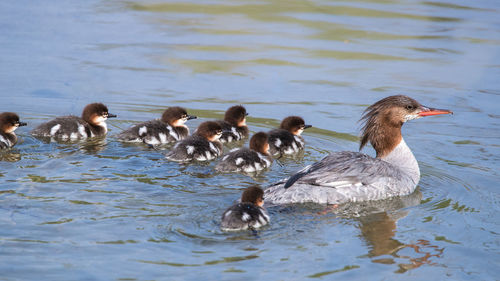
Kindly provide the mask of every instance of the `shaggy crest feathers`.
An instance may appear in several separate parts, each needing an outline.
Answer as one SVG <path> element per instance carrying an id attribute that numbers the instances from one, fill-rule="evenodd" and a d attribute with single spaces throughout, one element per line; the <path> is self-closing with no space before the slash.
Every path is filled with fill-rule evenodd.
<path id="1" fill-rule="evenodd" d="M 369 141 L 377 153 L 377 157 L 383 157 L 397 146 L 402 139 L 401 132 L 401 128 L 405 121 L 405 115 L 409 114 L 422 107 L 417 101 L 409 97 L 402 95 L 393 95 L 380 100 L 367 108 L 364 112 L 360 120 L 363 124 L 359 150 L 361 150 Z"/>
<path id="2" fill-rule="evenodd" d="M 246 188 L 242 194 L 241 201 L 243 204 L 244 202 L 251 203 L 257 205 L 257 201 L 260 199 L 261 200 L 263 200 L 264 191 L 261 188 L 257 186 L 252 186 L 247 188 Z"/>
<path id="3" fill-rule="evenodd" d="M 240 105 L 236 105 L 229 108 L 225 113 L 224 121 L 225 121 L 235 126 L 238 126 L 239 122 L 240 122 L 248 115 L 246 111 L 245 107 L 244 107 Z"/>

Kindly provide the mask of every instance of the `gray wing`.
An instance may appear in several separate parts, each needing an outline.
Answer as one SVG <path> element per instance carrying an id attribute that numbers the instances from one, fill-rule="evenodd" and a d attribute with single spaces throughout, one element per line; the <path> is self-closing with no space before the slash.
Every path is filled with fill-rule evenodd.
<path id="1" fill-rule="evenodd" d="M 391 164 L 380 159 L 369 156 L 363 153 L 343 151 L 345 152 L 336 152 L 327 156 L 320 161 L 306 167 L 289 178 L 285 183 L 284 188 L 288 188 L 296 183 L 311 185 L 330 187 L 334 188 L 348 186 L 355 186 L 362 185 L 367 186 L 384 178 L 400 179 L 403 176 L 399 170 Z"/>

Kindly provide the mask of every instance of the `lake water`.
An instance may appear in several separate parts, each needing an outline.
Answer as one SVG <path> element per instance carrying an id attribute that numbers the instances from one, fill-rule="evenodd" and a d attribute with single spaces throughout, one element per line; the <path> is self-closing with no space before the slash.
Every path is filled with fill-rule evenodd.
<path id="1" fill-rule="evenodd" d="M 28 125 L 17 130 L 20 141 L 14 149 L 0 152 L 0 280 L 297 280 L 320 279 L 381 280 L 498 280 L 500 273 L 500 195 L 500 1 L 407 1 L 389 0 L 367 1 L 124 1 L 6 1 L 0 1 L 0 111 L 16 111 Z M 219 228 L 220 214 L 240 197 L 242 189 L 254 184 L 264 187 L 327 155 L 329 151 L 358 150 L 359 118 L 367 105 L 393 94 L 406 94 L 429 106 L 452 109 L 456 115 L 436 116 L 407 122 L 402 131 L 420 164 L 422 176 L 416 192 L 408 197 L 330 209 L 319 205 L 269 207 L 271 225 L 255 232 L 223 233 Z M 300 115 L 314 127 L 303 133 L 307 146 L 303 155 L 274 162 L 271 170 L 258 176 L 213 173 L 215 163 L 183 165 L 166 161 L 161 152 L 142 145 L 127 145 L 117 142 L 112 136 L 136 122 L 157 118 L 167 106 L 179 105 L 201 118 L 187 123 L 192 130 L 203 121 L 223 117 L 225 109 L 235 104 L 243 104 L 250 113 L 248 123 L 252 133 L 276 127 L 284 116 Z M 79 114 L 85 104 L 99 100 L 120 117 L 109 121 L 109 137 L 73 144 L 45 143 L 30 136 L 28 132 L 40 123 L 58 115 Z M 370 146 L 363 151 L 373 155 Z"/>

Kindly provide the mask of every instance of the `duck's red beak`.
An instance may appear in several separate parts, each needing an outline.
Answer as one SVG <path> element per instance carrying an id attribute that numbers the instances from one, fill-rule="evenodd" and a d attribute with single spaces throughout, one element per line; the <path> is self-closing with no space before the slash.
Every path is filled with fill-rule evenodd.
<path id="1" fill-rule="evenodd" d="M 447 114 L 453 114 L 452 110 L 442 109 L 428 108 L 424 106 L 421 107 L 421 112 L 417 114 L 421 117 L 434 115 Z"/>

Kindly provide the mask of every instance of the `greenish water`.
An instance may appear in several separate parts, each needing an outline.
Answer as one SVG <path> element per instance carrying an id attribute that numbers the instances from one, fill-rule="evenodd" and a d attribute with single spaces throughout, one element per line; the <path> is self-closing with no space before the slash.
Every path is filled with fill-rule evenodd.
<path id="1" fill-rule="evenodd" d="M 467 2 L 423 1 L 189 1 L 46 1 L 38 3 L 8 0 L 0 2 L 0 111 L 16 111 L 28 125 L 17 130 L 21 142 L 12 150 L 0 152 L 0 280 L 199 280 L 304 280 L 311 279 L 394 280 L 495 280 L 499 277 L 500 133 L 500 4 L 496 1 Z M 384 96 L 404 93 L 429 106 L 452 109 L 456 115 L 431 117 L 408 122 L 402 131 L 420 164 L 422 175 L 417 192 L 407 197 L 364 204 L 352 204 L 335 210 L 316 205 L 270 207 L 271 225 L 256 232 L 225 233 L 219 230 L 219 215 L 239 197 L 243 188 L 256 183 L 264 187 L 337 150 L 357 150 L 358 119 L 365 107 Z M 141 145 L 121 144 L 112 136 L 136 122 L 157 118 L 167 106 L 180 105 L 200 118 L 187 123 L 192 130 L 203 121 L 223 117 L 224 111 L 233 104 L 244 104 L 250 114 L 247 122 L 252 132 L 272 129 L 287 115 L 298 114 L 315 127 L 305 131 L 306 149 L 302 155 L 274 163 L 271 170 L 255 177 L 214 173 L 214 163 L 183 165 L 166 161 L 160 152 Z M 85 104 L 96 101 L 104 102 L 119 117 L 108 122 L 110 133 L 106 138 L 71 144 L 45 143 L 30 136 L 28 132 L 38 124 L 57 115 L 79 114 Z"/>

